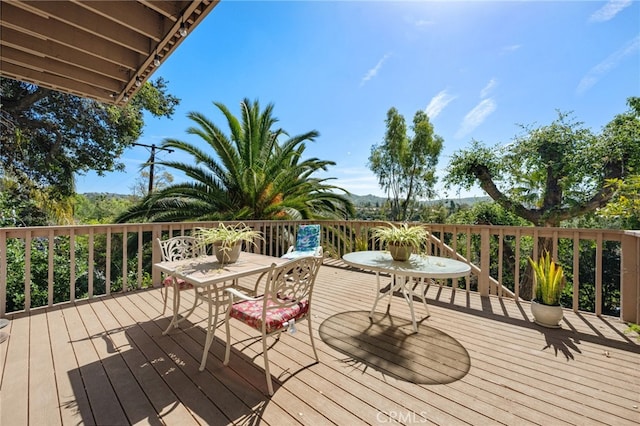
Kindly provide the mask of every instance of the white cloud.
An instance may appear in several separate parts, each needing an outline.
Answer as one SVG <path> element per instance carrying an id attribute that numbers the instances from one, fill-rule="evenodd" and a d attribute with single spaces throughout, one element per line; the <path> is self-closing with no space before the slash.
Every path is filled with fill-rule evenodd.
<path id="1" fill-rule="evenodd" d="M 360 86 L 362 86 L 368 81 L 377 75 L 378 72 L 384 63 L 390 56 L 390 54 L 385 54 L 372 69 L 370 69 L 362 79 L 361 82 Z"/>
<path id="2" fill-rule="evenodd" d="M 619 65 L 620 62 L 626 57 L 631 55 L 640 50 L 640 36 L 638 36 L 628 42 L 621 48 L 610 55 L 604 60 L 589 70 L 589 71 L 580 81 L 576 90 L 579 95 L 585 92 L 598 82 L 604 75 Z"/>
<path id="3" fill-rule="evenodd" d="M 318 173 L 318 177 L 327 178 L 333 178 L 328 183 L 346 190 L 357 195 L 366 195 L 370 194 L 383 197 L 386 196 L 384 192 L 380 187 L 378 183 L 378 179 L 372 171 L 366 167 L 339 167 L 329 172 Z"/>
<path id="4" fill-rule="evenodd" d="M 419 19 L 421 20 L 418 20 L 414 21 L 414 25 L 417 27 L 424 27 L 433 25 L 436 22 L 432 20 Z"/>
<path id="5" fill-rule="evenodd" d="M 606 4 L 591 15 L 588 22 L 604 22 L 610 20 L 616 16 L 620 12 L 624 9 L 632 4 L 632 0 L 610 0 Z"/>
<path id="6" fill-rule="evenodd" d="M 433 119 L 438 116 L 443 109 L 452 101 L 457 97 L 447 93 L 447 90 L 443 90 L 432 98 L 430 102 L 426 108 L 425 112 L 429 118 L 429 119 Z"/>
<path id="7" fill-rule="evenodd" d="M 490 94 L 492 90 L 496 87 L 498 82 L 495 78 L 492 78 L 485 87 L 481 90 L 480 97 L 484 99 L 485 98 Z"/>
<path id="8" fill-rule="evenodd" d="M 503 47 L 501 53 L 504 54 L 510 53 L 520 49 L 523 46 L 519 44 L 513 44 L 515 45 L 511 45 Z"/>
<path id="9" fill-rule="evenodd" d="M 485 121 L 488 116 L 496 110 L 496 102 L 491 98 L 484 99 L 465 116 L 460 128 L 456 133 L 455 137 L 460 138 L 472 132 L 477 127 Z"/>

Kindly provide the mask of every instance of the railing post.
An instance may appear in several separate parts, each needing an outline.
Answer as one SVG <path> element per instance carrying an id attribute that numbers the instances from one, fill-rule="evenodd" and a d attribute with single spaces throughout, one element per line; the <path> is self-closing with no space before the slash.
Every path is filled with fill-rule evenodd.
<path id="1" fill-rule="evenodd" d="M 621 256 L 621 268 L 622 266 L 620 289 L 621 293 L 620 298 L 621 309 L 620 318 L 622 321 L 640 324 L 640 231 L 626 231 L 622 237 L 621 247 L 622 251 Z"/>
<path id="2" fill-rule="evenodd" d="M 156 244 L 156 239 L 161 238 L 161 225 L 154 225 L 152 231 L 151 241 L 152 251 L 152 265 L 161 261 L 161 254 L 159 250 L 159 246 Z M 152 284 L 154 287 L 161 286 L 161 272 L 156 268 L 152 267 L 151 276 L 152 280 Z"/>
<path id="3" fill-rule="evenodd" d="M 484 226 L 480 231 L 481 240 L 480 259 L 480 272 L 478 278 L 478 290 L 481 296 L 489 296 L 490 282 L 490 229 Z"/>
<path id="4" fill-rule="evenodd" d="M 0 318 L 3 318 L 6 313 L 7 289 L 7 271 L 8 265 L 7 246 L 6 233 L 0 229 Z"/>

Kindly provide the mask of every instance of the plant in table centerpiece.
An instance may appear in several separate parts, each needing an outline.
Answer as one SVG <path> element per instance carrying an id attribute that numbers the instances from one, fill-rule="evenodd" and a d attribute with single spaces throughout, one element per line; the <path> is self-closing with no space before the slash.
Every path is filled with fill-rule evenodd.
<path id="1" fill-rule="evenodd" d="M 398 226 L 388 222 L 388 226 L 380 226 L 372 228 L 372 235 L 383 244 L 386 244 L 386 248 L 390 253 L 394 260 L 403 261 L 407 261 L 413 251 L 419 252 L 422 245 L 428 237 L 428 233 L 422 226 L 409 226 L 406 222 Z"/>
<path id="2" fill-rule="evenodd" d="M 563 315 L 560 299 L 562 295 L 566 281 L 563 268 L 551 259 L 549 252 L 547 250 L 536 262 L 529 258 L 530 263 L 534 272 L 534 298 L 531 305 L 532 314 L 536 323 L 544 326 L 557 328 Z"/>
<path id="3" fill-rule="evenodd" d="M 256 245 L 255 240 L 262 239 L 262 235 L 260 231 L 254 230 L 243 223 L 239 223 L 232 225 L 226 225 L 223 223 L 219 223 L 218 227 L 212 228 L 200 228 L 196 229 L 195 236 L 204 245 L 213 245 L 214 249 L 214 253 L 221 264 L 235 262 L 238 258 L 242 247 L 242 243 L 244 242 Z"/>

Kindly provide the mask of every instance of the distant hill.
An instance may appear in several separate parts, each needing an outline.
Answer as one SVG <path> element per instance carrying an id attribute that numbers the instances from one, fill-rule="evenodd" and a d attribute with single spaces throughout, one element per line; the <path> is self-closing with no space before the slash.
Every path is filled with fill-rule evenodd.
<path id="1" fill-rule="evenodd" d="M 364 206 L 371 205 L 369 206 L 382 205 L 386 201 L 386 197 L 381 197 L 369 194 L 364 196 L 352 194 L 349 197 L 356 206 Z M 469 205 L 484 201 L 490 201 L 491 197 L 486 196 L 482 197 L 471 197 L 459 198 L 445 199 L 431 200 L 424 203 L 428 204 L 448 203 L 452 201 L 459 205 Z"/>
<path id="2" fill-rule="evenodd" d="M 123 194 L 104 192 L 100 193 L 94 192 L 86 192 L 88 193 L 83 193 L 80 195 L 84 195 L 87 199 L 92 200 L 98 198 L 107 198 L 124 199 L 128 199 L 132 197 L 132 195 L 130 194 Z"/>
<path id="3" fill-rule="evenodd" d="M 381 205 L 386 201 L 385 197 L 376 196 L 371 194 L 365 195 L 358 195 L 352 194 L 348 197 L 351 199 L 355 206 L 372 206 Z M 448 203 L 452 201 L 459 205 L 469 205 L 483 201 L 491 201 L 490 197 L 487 196 L 483 197 L 471 197 L 447 199 L 431 200 L 425 203 L 429 204 Z M 81 194 L 91 200 L 104 197 L 108 198 L 125 199 L 129 199 L 133 196 L 130 194 L 123 194 L 103 192 L 103 193 L 89 192 Z"/>

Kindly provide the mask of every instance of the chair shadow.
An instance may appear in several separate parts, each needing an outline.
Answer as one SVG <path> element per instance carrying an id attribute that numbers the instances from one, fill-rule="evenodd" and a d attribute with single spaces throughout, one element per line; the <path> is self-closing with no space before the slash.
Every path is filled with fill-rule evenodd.
<path id="1" fill-rule="evenodd" d="M 347 356 L 340 361 L 355 367 L 372 368 L 387 376 L 410 383 L 430 385 L 451 383 L 461 379 L 468 373 L 471 363 L 468 352 L 458 341 L 441 331 L 423 324 L 419 325 L 418 332 L 414 332 L 410 321 L 394 317 L 388 313 L 375 313 L 373 318 L 369 318 L 369 313 L 365 311 L 350 311 L 336 314 L 323 321 L 319 328 L 320 337 L 329 346 Z"/>
<path id="2" fill-rule="evenodd" d="M 264 371 L 243 353 L 233 350 L 231 363 L 228 367 L 222 364 L 225 342 L 216 336 L 209 353 L 205 370 L 198 371 L 206 334 L 200 325 L 186 320 L 182 321 L 179 328 L 162 335 L 169 322 L 167 317 L 152 320 L 110 330 L 69 342 L 74 344 L 89 340 L 95 345 L 104 345 L 104 351 L 110 355 L 66 372 L 74 393 L 61 404 L 66 408 L 80 415 L 83 424 L 121 424 L 121 410 L 109 410 L 108 407 L 121 405 L 126 413 L 126 423 L 131 424 L 143 422 L 155 425 L 165 424 L 165 417 L 170 416 L 173 411 L 187 409 L 208 424 L 259 424 L 270 399 L 267 395 Z M 273 377 L 274 391 L 284 383 Z"/>

